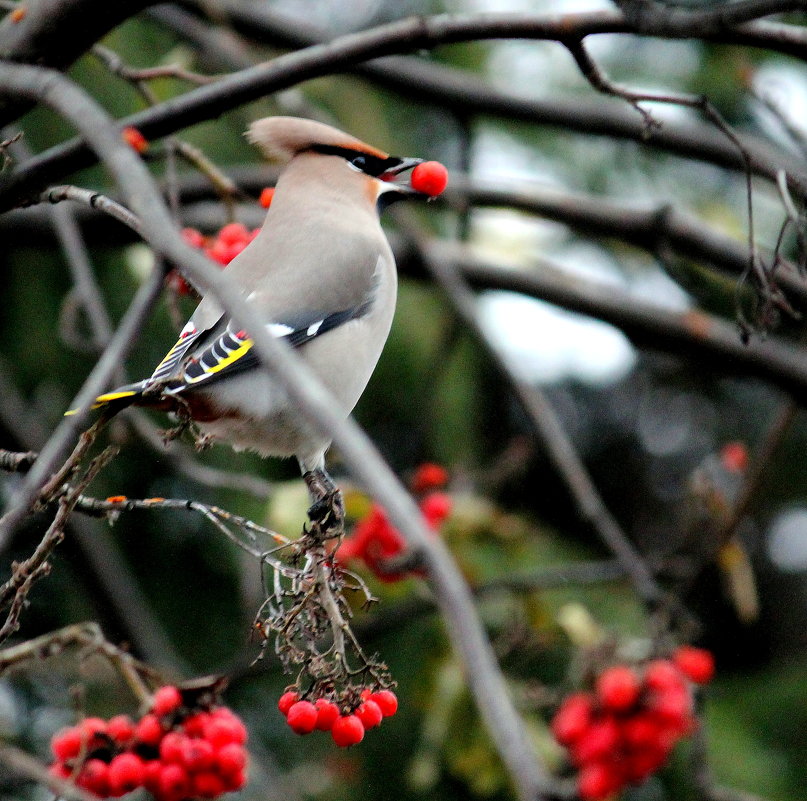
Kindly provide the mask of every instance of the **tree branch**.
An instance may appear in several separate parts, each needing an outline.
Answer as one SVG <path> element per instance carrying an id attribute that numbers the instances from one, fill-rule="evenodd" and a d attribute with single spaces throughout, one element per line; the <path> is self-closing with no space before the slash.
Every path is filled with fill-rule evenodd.
<path id="1" fill-rule="evenodd" d="M 523 14 L 445 15 L 404 20 L 346 36 L 262 63 L 128 117 L 121 123 L 138 128 L 148 139 L 156 139 L 277 91 L 320 76 L 351 69 L 358 63 L 392 54 L 460 42 L 501 38 L 522 38 L 551 41 L 560 41 L 602 33 L 631 33 L 636 31 L 619 12 L 596 12 L 555 17 Z M 0 182 L 0 210 L 7 209 L 64 175 L 94 163 L 95 159 L 87 145 L 78 140 L 73 140 L 41 154 Z M 748 148 L 753 170 L 774 180 L 782 165 L 768 161 Z M 697 35 L 695 30 L 660 24 L 647 34 L 677 38 L 691 38 Z M 788 180 L 792 189 L 803 195 L 807 194 L 807 175 L 787 170 Z"/>
<path id="2" fill-rule="evenodd" d="M 794 396 L 801 405 L 807 403 L 807 365 L 801 348 L 795 349 L 792 343 L 773 338 L 742 344 L 734 325 L 699 310 L 673 311 L 627 297 L 621 292 L 569 274 L 542 261 L 539 269 L 529 271 L 504 267 L 477 257 L 455 245 L 432 243 L 428 248 L 435 248 L 454 261 L 472 285 L 480 289 L 504 289 L 532 296 L 567 309 L 603 320 L 619 328 L 638 346 L 657 348 L 703 364 L 720 373 L 753 376 L 764 379 Z"/>

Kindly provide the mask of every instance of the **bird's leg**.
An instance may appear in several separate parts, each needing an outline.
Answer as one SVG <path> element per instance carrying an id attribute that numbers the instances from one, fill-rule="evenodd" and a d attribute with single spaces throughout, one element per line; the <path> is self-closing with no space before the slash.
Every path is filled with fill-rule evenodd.
<path id="1" fill-rule="evenodd" d="M 341 492 L 332 480 L 324 468 L 318 468 L 305 472 L 303 476 L 313 502 L 308 511 L 308 516 L 311 522 L 319 527 L 322 532 L 327 532 L 329 536 L 337 536 L 342 532 L 345 517 L 344 504 Z"/>

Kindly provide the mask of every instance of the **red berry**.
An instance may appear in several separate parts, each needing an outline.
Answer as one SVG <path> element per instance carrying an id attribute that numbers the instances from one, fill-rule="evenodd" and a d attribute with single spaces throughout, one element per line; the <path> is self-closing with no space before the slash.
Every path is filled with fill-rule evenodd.
<path id="1" fill-rule="evenodd" d="M 680 671 L 671 661 L 664 659 L 658 659 L 649 663 L 646 667 L 644 673 L 644 683 L 647 688 L 662 692 L 685 688 L 685 683 Z"/>
<path id="2" fill-rule="evenodd" d="M 666 727 L 677 733 L 682 734 L 689 732 L 693 724 L 692 713 L 692 698 L 690 692 L 685 688 L 655 692 L 648 701 L 648 707 Z"/>
<path id="3" fill-rule="evenodd" d="M 383 717 L 391 717 L 397 712 L 398 706 L 398 701 L 396 696 L 391 690 L 381 690 L 370 694 L 369 699 L 375 702 L 380 708 Z"/>
<path id="4" fill-rule="evenodd" d="M 111 796 L 116 797 L 123 795 L 141 786 L 144 778 L 144 767 L 142 759 L 134 753 L 124 752 L 114 757 L 109 764 L 109 792 Z"/>
<path id="5" fill-rule="evenodd" d="M 559 743 L 566 746 L 570 745 L 580 738 L 590 725 L 593 708 L 593 699 L 588 693 L 576 693 L 565 698 L 554 717 L 551 725 L 553 734 Z"/>
<path id="6" fill-rule="evenodd" d="M 144 762 L 143 779 L 143 787 L 153 795 L 157 795 L 158 791 L 160 775 L 164 764 L 159 759 L 155 759 Z"/>
<path id="7" fill-rule="evenodd" d="M 121 134 L 124 141 L 138 153 L 142 154 L 148 149 L 149 143 L 143 134 L 136 128 L 129 126 L 122 129 Z"/>
<path id="8" fill-rule="evenodd" d="M 624 665 L 617 665 L 603 671 L 597 679 L 596 684 L 596 695 L 603 707 L 616 712 L 624 712 L 634 705 L 638 699 L 641 691 L 641 686 L 639 678 L 633 669 Z"/>
<path id="9" fill-rule="evenodd" d="M 230 245 L 227 254 L 227 265 L 247 247 L 248 241 L 238 241 Z"/>
<path id="10" fill-rule="evenodd" d="M 280 698 L 277 703 L 277 707 L 285 718 L 289 713 L 289 709 L 291 709 L 292 704 L 296 704 L 300 699 L 300 696 L 292 690 L 287 690 Z"/>
<path id="11" fill-rule="evenodd" d="M 232 792 L 241 789 L 246 784 L 247 778 L 246 770 L 242 770 L 231 774 L 223 774 L 222 779 L 224 783 L 226 792 Z"/>
<path id="12" fill-rule="evenodd" d="M 661 767 L 669 754 L 669 750 L 656 746 L 652 746 L 628 754 L 624 760 L 623 765 L 626 781 L 639 784 L 644 781 Z"/>
<path id="13" fill-rule="evenodd" d="M 197 712 L 187 717 L 182 723 L 182 728 L 187 735 L 191 737 L 203 737 L 205 727 L 211 718 L 208 712 Z"/>
<path id="14" fill-rule="evenodd" d="M 428 161 L 417 165 L 411 173 L 410 183 L 413 188 L 418 191 L 433 197 L 442 193 L 445 189 L 448 183 L 448 172 L 444 165 L 435 161 Z"/>
<path id="15" fill-rule="evenodd" d="M 621 778 L 618 772 L 610 764 L 602 762 L 595 762 L 584 767 L 579 774 L 577 783 L 579 796 L 584 801 L 597 801 L 606 798 L 621 787 Z"/>
<path id="16" fill-rule="evenodd" d="M 82 742 L 82 747 L 85 753 L 92 751 L 97 748 L 107 744 L 107 722 L 99 717 L 89 717 L 80 721 L 76 727 L 79 731 Z"/>
<path id="17" fill-rule="evenodd" d="M 271 205 L 273 197 L 275 191 L 274 187 L 266 187 L 261 191 L 258 202 L 263 208 L 268 209 Z"/>
<path id="18" fill-rule="evenodd" d="M 195 774 L 190 777 L 191 783 L 191 796 L 209 799 L 216 798 L 226 792 L 226 785 L 224 779 L 211 771 L 203 771 Z"/>
<path id="19" fill-rule="evenodd" d="M 707 650 L 687 645 L 678 647 L 673 655 L 674 663 L 684 675 L 697 684 L 708 684 L 714 676 L 715 670 L 714 658 L 711 653 Z"/>
<path id="20" fill-rule="evenodd" d="M 248 241 L 250 234 L 248 230 L 243 224 L 234 222 L 228 224 L 221 228 L 218 234 L 218 241 L 228 245 Z"/>
<path id="21" fill-rule="evenodd" d="M 171 763 L 184 764 L 184 750 L 186 743 L 190 742 L 190 738 L 186 735 L 178 731 L 172 731 L 165 734 L 159 744 L 159 751 L 160 759 L 166 764 Z"/>
<path id="22" fill-rule="evenodd" d="M 190 791 L 190 783 L 188 775 L 184 768 L 177 764 L 173 764 L 162 765 L 157 785 L 157 791 L 154 795 L 161 801 L 180 801 L 186 797 Z"/>
<path id="23" fill-rule="evenodd" d="M 331 729 L 331 736 L 338 747 L 348 747 L 357 744 L 362 741 L 364 734 L 364 727 L 360 719 L 355 715 L 349 715 L 345 716 L 340 716 L 334 723 Z"/>
<path id="24" fill-rule="evenodd" d="M 107 722 L 99 717 L 87 717 L 80 721 L 78 725 L 82 733 L 82 736 L 91 740 L 107 733 Z"/>
<path id="25" fill-rule="evenodd" d="M 364 729 L 368 730 L 381 724 L 383 716 L 380 706 L 373 699 L 368 699 L 358 706 L 355 713 L 363 725 Z"/>
<path id="26" fill-rule="evenodd" d="M 434 463 L 424 463 L 417 468 L 411 482 L 411 488 L 413 493 L 420 494 L 429 490 L 443 487 L 447 484 L 449 477 L 447 470 L 441 466 Z"/>
<path id="27" fill-rule="evenodd" d="M 119 715 L 110 719 L 107 724 L 107 734 L 120 745 L 124 745 L 130 741 L 134 735 L 134 724 L 129 716 L 125 715 Z"/>
<path id="28" fill-rule="evenodd" d="M 85 762 L 76 780 L 77 786 L 101 797 L 105 797 L 109 795 L 109 765 L 101 760 L 96 758 L 91 758 Z"/>
<path id="29" fill-rule="evenodd" d="M 240 773 L 246 768 L 247 762 L 247 755 L 245 750 L 239 745 L 232 743 L 222 747 L 222 748 L 215 752 L 215 765 L 220 774 L 226 776 Z"/>
<path id="30" fill-rule="evenodd" d="M 664 727 L 655 716 L 647 711 L 643 711 L 624 720 L 621 725 L 623 742 L 629 749 L 640 749 L 649 747 L 657 742 L 660 734 Z"/>
<path id="31" fill-rule="evenodd" d="M 726 470 L 732 473 L 743 473 L 747 471 L 749 463 L 749 456 L 748 449 L 744 443 L 738 441 L 728 443 L 723 446 L 720 452 L 720 459 L 723 466 Z"/>
<path id="32" fill-rule="evenodd" d="M 81 752 L 83 740 L 83 735 L 82 730 L 78 727 L 73 726 L 64 728 L 54 734 L 50 744 L 52 752 L 55 758 L 62 761 L 66 761 L 75 758 Z"/>
<path id="33" fill-rule="evenodd" d="M 215 760 L 215 749 L 207 739 L 196 739 L 186 739 L 182 748 L 182 763 L 187 769 L 189 773 L 194 773 L 207 771 L 213 767 Z"/>
<path id="34" fill-rule="evenodd" d="M 152 714 L 146 714 L 135 724 L 135 739 L 139 742 L 145 745 L 157 746 L 162 738 L 164 733 L 158 718 Z"/>
<path id="35" fill-rule="evenodd" d="M 420 505 L 421 511 L 424 516 L 431 527 L 435 529 L 447 518 L 451 511 L 453 504 L 452 499 L 447 494 L 439 492 L 433 492 L 423 499 Z"/>
<path id="36" fill-rule="evenodd" d="M 181 230 L 181 234 L 186 243 L 192 247 L 197 248 L 202 248 L 204 245 L 204 237 L 202 233 L 196 229 L 191 227 L 186 227 Z"/>
<path id="37" fill-rule="evenodd" d="M 323 698 L 318 698 L 315 703 L 317 711 L 317 720 L 315 726 L 316 730 L 327 731 L 331 730 L 334 722 L 339 718 L 340 714 L 339 707 L 333 702 Z"/>
<path id="38" fill-rule="evenodd" d="M 158 717 L 163 717 L 177 710 L 182 704 L 182 695 L 178 688 L 172 685 L 166 685 L 158 689 L 154 694 L 151 706 L 152 712 Z"/>
<path id="39" fill-rule="evenodd" d="M 192 291 L 190 286 L 178 271 L 175 269 L 170 271 L 166 278 L 166 284 L 172 291 L 181 296 L 186 296 L 190 295 Z"/>
<path id="40" fill-rule="evenodd" d="M 218 238 L 212 245 L 204 250 L 205 254 L 211 259 L 223 265 L 229 264 L 229 245 Z"/>
<path id="41" fill-rule="evenodd" d="M 611 716 L 606 716 L 593 721 L 579 738 L 572 744 L 572 756 L 575 763 L 581 765 L 602 760 L 612 755 L 620 740 L 620 728 L 616 721 Z"/>
<path id="42" fill-rule="evenodd" d="M 211 743 L 214 748 L 219 748 L 230 743 L 244 744 L 247 739 L 247 732 L 242 722 L 234 716 L 229 717 L 221 716 L 211 716 L 204 726 L 204 738 Z"/>
<path id="43" fill-rule="evenodd" d="M 298 701 L 290 707 L 287 717 L 287 721 L 289 725 L 296 734 L 307 734 L 313 731 L 316 725 L 318 715 L 316 707 L 311 702 L 305 701 Z"/>
<path id="44" fill-rule="evenodd" d="M 62 762 L 56 762 L 48 767 L 49 774 L 58 778 L 65 780 L 71 779 L 72 774 L 72 770 Z"/>

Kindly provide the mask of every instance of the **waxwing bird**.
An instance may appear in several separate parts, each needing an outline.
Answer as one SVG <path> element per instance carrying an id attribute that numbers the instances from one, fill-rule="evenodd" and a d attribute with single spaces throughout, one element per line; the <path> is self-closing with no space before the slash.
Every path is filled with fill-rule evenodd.
<path id="1" fill-rule="evenodd" d="M 271 206 L 258 236 L 226 267 L 227 275 L 264 317 L 268 331 L 291 345 L 332 394 L 346 418 L 352 411 L 370 378 L 389 333 L 396 302 L 397 279 L 394 258 L 379 221 L 379 212 L 397 198 L 426 195 L 394 179 L 422 160 L 392 156 L 330 126 L 299 118 L 273 117 L 253 122 L 247 136 L 268 158 L 283 165 Z M 310 514 L 321 514 L 324 503 L 341 522 L 341 497 L 325 469 L 325 453 L 331 441 L 308 426 L 286 394 L 259 365 L 249 333 L 234 325 L 213 296 L 205 295 L 175 344 L 149 378 L 97 397 L 95 407 L 113 413 L 129 405 L 149 406 L 172 411 L 194 422 L 205 436 L 268 456 L 297 458 L 314 503 Z"/>

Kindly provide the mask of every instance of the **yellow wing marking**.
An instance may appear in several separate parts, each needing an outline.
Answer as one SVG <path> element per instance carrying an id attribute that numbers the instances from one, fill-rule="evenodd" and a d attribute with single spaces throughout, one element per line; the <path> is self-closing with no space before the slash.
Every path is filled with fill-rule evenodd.
<path id="1" fill-rule="evenodd" d="M 190 384 L 204 380 L 209 376 L 218 372 L 242 358 L 253 346 L 253 342 L 250 338 L 241 342 L 240 346 L 228 354 L 228 356 L 220 360 L 213 366 L 209 368 L 205 367 L 205 372 L 196 377 L 186 377 L 186 382 Z"/>

